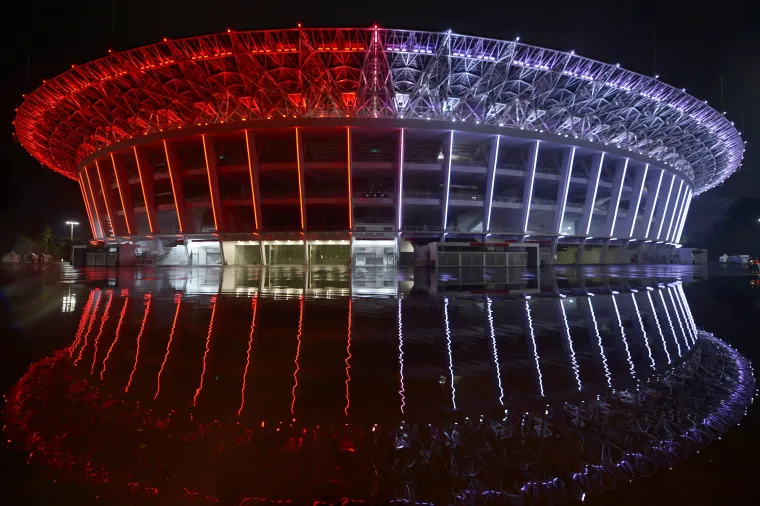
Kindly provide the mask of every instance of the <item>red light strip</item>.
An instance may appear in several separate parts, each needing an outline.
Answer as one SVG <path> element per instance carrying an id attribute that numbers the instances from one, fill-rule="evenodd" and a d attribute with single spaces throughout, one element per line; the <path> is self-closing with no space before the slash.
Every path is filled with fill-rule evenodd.
<path id="1" fill-rule="evenodd" d="M 93 188 L 87 167 L 83 167 L 83 171 L 86 177 L 87 181 L 87 187 L 89 188 L 89 192 L 92 198 L 92 204 L 96 219 L 100 229 L 103 234 L 103 238 L 107 235 L 103 229 L 102 222 L 98 211 L 98 207 L 95 198 Z"/>
<path id="2" fill-rule="evenodd" d="M 164 369 L 169 357 L 171 346 L 175 332 L 176 326 L 181 304 L 182 296 L 180 293 L 175 296 L 175 301 L 177 305 L 168 341 L 164 358 L 157 376 L 157 389 L 153 399 L 156 400 L 160 392 L 161 384 L 161 379 Z"/>
<path id="3" fill-rule="evenodd" d="M 202 135 L 202 140 L 204 151 L 204 156 L 206 163 L 208 183 L 209 183 L 209 194 L 211 202 L 212 208 L 212 212 L 214 217 L 215 229 L 219 231 L 218 225 L 217 212 L 215 204 L 214 191 L 214 185 L 212 184 L 211 171 L 210 164 L 211 166 L 211 161 L 208 155 L 206 135 Z"/>
<path id="4" fill-rule="evenodd" d="M 113 296 L 112 290 L 107 290 L 108 298 L 104 312 L 101 319 L 101 324 L 97 335 L 94 344 L 94 353 L 91 368 L 90 374 L 93 374 L 98 352 L 99 341 L 102 335 L 105 325 L 109 318 L 109 314 Z"/>
<path id="5" fill-rule="evenodd" d="M 195 406 L 199 395 L 203 388 L 206 370 L 207 358 L 210 348 L 210 343 L 212 332 L 216 308 L 217 300 L 215 296 L 211 298 L 212 312 L 207 333 L 205 350 L 202 361 L 202 371 L 199 386 L 196 391 L 193 400 L 193 406 Z"/>
<path id="6" fill-rule="evenodd" d="M 163 141 L 164 148 L 167 164 L 169 171 L 170 180 L 175 207 L 177 215 L 178 223 L 180 232 L 184 232 L 184 227 L 181 215 L 180 209 L 180 205 L 177 199 L 176 186 L 177 183 L 181 184 L 181 182 L 175 183 L 174 176 L 174 171 L 172 167 L 168 150 L 168 146 L 166 140 Z"/>
<path id="7" fill-rule="evenodd" d="M 107 362 L 110 357 L 111 353 L 119 339 L 122 325 L 127 309 L 129 299 L 127 294 L 124 302 L 117 325 L 115 333 L 114 340 L 111 344 L 107 353 L 103 361 L 100 376 L 101 381 L 104 377 L 104 375 L 107 366 Z"/>
<path id="8" fill-rule="evenodd" d="M 73 364 L 76 366 L 82 358 L 83 353 L 88 344 L 88 337 L 92 329 L 97 313 L 101 300 L 100 294 L 100 290 L 97 290 L 97 297 L 94 308 L 90 316 L 90 319 L 88 325 L 87 330 L 84 336 L 83 343 L 78 355 Z"/>
<path id="9" fill-rule="evenodd" d="M 140 163 L 140 157 L 138 154 L 137 147 L 133 145 L 133 149 L 138 170 L 138 174 L 140 182 L 142 192 L 144 200 L 144 204 L 149 224 L 150 232 L 152 233 L 156 233 L 154 227 L 151 217 L 152 212 L 149 208 L 149 204 L 145 187 L 143 177 L 143 170 Z"/>
<path id="10" fill-rule="evenodd" d="M 83 199 L 85 206 L 86 211 L 93 236 L 94 237 L 98 237 L 95 231 L 95 227 L 88 201 L 84 187 L 84 184 L 81 177 L 78 180 L 82 194 Z"/>
<path id="11" fill-rule="evenodd" d="M 115 227 L 115 223 L 112 216 L 111 217 L 110 206 L 108 200 L 104 183 L 102 177 L 98 160 L 95 161 L 96 170 L 101 189 L 102 194 L 106 209 L 112 234 L 110 235 L 116 235 Z"/>
<path id="12" fill-rule="evenodd" d="M 346 367 L 346 379 L 345 383 L 346 391 L 346 405 L 343 413 L 348 417 L 348 410 L 350 406 L 350 394 L 349 385 L 351 380 L 350 371 L 350 360 L 352 357 L 350 350 L 351 344 L 352 318 L 352 300 L 350 297 L 348 303 L 347 339 L 347 358 L 345 359 Z"/>
<path id="13" fill-rule="evenodd" d="M 74 352 L 78 346 L 83 334 L 92 304 L 96 290 L 96 289 L 90 290 L 88 300 L 84 307 L 75 339 L 69 349 L 69 357 L 73 357 Z"/>
<path id="14" fill-rule="evenodd" d="M 251 158 L 250 139 L 249 141 L 250 132 L 246 130 L 245 135 L 248 163 L 250 179 L 251 186 L 254 217 L 255 226 L 257 231 L 259 230 L 258 217 L 256 206 L 256 194 L 254 177 L 253 168 L 253 162 Z"/>
<path id="15" fill-rule="evenodd" d="M 302 293 L 299 303 L 299 319 L 297 335 L 297 346 L 296 355 L 294 361 L 296 367 L 294 373 L 294 384 L 292 391 L 291 416 L 294 414 L 294 408 L 296 400 L 296 391 L 298 384 L 298 373 L 300 369 L 299 364 L 301 341 L 303 326 L 304 300 L 304 296 Z"/>
<path id="16" fill-rule="evenodd" d="M 136 342 L 136 349 L 134 365 L 129 377 L 128 382 L 125 388 L 125 393 L 129 391 L 133 380 L 133 377 L 137 369 L 138 362 L 140 353 L 140 349 L 141 339 L 144 332 L 145 325 L 150 309 L 152 299 L 150 294 L 145 295 L 146 302 L 146 306 L 141 324 L 140 330 L 137 337 Z"/>
<path id="17" fill-rule="evenodd" d="M 299 195 L 301 227 L 302 231 L 305 231 L 304 210 L 303 192 L 302 188 L 301 165 L 301 160 L 299 136 L 299 131 L 298 127 L 295 128 L 296 140 L 297 168 L 298 176 Z"/>
<path id="18" fill-rule="evenodd" d="M 243 376 L 243 380 L 241 390 L 241 403 L 238 412 L 239 417 L 242 413 L 245 402 L 246 381 L 249 368 L 254 334 L 258 300 L 258 294 L 256 294 L 252 300 L 252 318 L 246 358 L 246 363 Z"/>
<path id="19" fill-rule="evenodd" d="M 113 168 L 121 203 L 128 234 L 133 234 L 132 226 L 129 219 L 125 203 L 124 194 L 121 186 L 120 179 L 117 169 L 116 165 L 116 161 L 113 153 L 111 153 L 112 168 Z"/>
<path id="20" fill-rule="evenodd" d="M 349 230 L 353 230 L 353 218 L 352 183 L 352 171 L 351 148 L 351 136 L 350 127 L 347 127 L 347 153 L 348 187 L 348 194 L 349 216 Z"/>

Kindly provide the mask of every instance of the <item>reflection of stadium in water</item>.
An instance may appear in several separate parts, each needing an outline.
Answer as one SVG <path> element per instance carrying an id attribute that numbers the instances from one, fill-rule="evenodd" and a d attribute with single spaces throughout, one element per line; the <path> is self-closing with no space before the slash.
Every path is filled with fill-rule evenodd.
<path id="1" fill-rule="evenodd" d="M 9 396 L 7 435 L 38 459 L 99 482 L 116 497 L 125 486 L 145 499 L 157 493 L 163 504 L 190 499 L 201 503 L 248 504 L 273 501 L 384 502 L 552 502 L 603 490 L 616 482 L 652 473 L 703 447 L 739 420 L 753 394 L 754 383 L 748 363 L 723 341 L 697 329 L 680 281 L 596 279 L 585 285 L 546 291 L 546 280 L 525 281 L 523 288 L 497 295 L 469 293 L 461 296 L 413 296 L 414 284 L 389 279 L 374 286 L 357 272 L 352 280 L 339 271 L 258 271 L 208 271 L 205 281 L 184 271 L 164 271 L 152 279 L 120 280 L 85 293 L 80 323 L 70 347 L 34 364 Z M 390 289 L 397 297 L 361 296 Z M 444 273 L 432 284 L 446 286 Z"/>

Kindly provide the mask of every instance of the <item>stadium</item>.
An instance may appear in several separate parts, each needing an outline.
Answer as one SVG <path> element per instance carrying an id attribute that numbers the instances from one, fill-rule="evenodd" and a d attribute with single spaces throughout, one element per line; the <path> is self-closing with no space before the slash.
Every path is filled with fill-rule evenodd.
<path id="1" fill-rule="evenodd" d="M 299 27 L 291 29 L 224 33 L 162 42 L 108 55 L 48 80 L 23 100 L 14 122 L 19 143 L 45 166 L 79 183 L 96 246 L 110 252 L 131 244 L 140 259 L 152 265 L 320 264 L 395 265 L 437 259 L 439 265 L 522 265 L 539 261 L 528 252 L 537 250 L 547 263 L 617 263 L 666 261 L 678 248 L 692 198 L 720 184 L 740 167 L 745 144 L 731 121 L 706 103 L 658 80 L 566 51 L 551 50 L 520 43 L 455 34 L 377 28 L 316 29 Z"/>

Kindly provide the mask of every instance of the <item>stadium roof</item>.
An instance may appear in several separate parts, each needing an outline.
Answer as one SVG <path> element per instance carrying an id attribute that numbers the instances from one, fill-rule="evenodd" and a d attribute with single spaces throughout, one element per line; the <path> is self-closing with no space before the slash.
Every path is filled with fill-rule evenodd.
<path id="1" fill-rule="evenodd" d="M 626 149 L 681 171 L 694 182 L 696 194 L 718 185 L 739 167 L 745 146 L 731 121 L 702 101 L 656 79 L 574 54 L 506 41 L 455 34 L 373 28 L 295 29 L 240 32 L 236 31 L 162 42 L 118 53 L 75 67 L 48 81 L 25 98 L 14 121 L 19 142 L 44 165 L 74 179 L 78 162 L 100 149 L 137 136 L 198 125 L 297 117 L 346 117 L 428 119 L 477 123 L 510 129 L 534 130 Z"/>

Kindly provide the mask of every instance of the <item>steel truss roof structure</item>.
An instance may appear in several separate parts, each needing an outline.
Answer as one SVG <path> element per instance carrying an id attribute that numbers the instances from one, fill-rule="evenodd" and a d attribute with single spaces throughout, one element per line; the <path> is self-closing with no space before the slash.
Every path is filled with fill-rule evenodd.
<path id="1" fill-rule="evenodd" d="M 695 195 L 708 190 L 729 177 L 740 165 L 744 148 L 740 135 L 731 122 L 705 103 L 658 80 L 574 54 L 506 41 L 454 34 L 376 28 L 294 29 L 224 33 L 163 42 L 107 56 L 72 69 L 44 83 L 24 100 L 14 121 L 20 144 L 47 167 L 76 180 L 76 166 L 83 158 L 111 144 L 155 132 L 198 125 L 283 118 L 349 117 L 448 120 L 543 132 L 604 144 L 637 153 L 679 170 L 695 184 Z"/>

